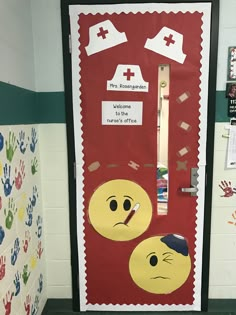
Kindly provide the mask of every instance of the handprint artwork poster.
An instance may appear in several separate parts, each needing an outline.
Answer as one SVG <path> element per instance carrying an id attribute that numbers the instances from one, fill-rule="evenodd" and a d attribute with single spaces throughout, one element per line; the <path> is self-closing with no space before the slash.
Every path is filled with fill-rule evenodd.
<path id="1" fill-rule="evenodd" d="M 230 181 L 222 180 L 219 185 L 219 187 L 221 190 L 221 197 L 229 198 L 234 196 L 235 193 L 236 195 L 236 183 L 235 185 Z"/>
<path id="2" fill-rule="evenodd" d="M 45 291 L 45 272 L 43 231 L 44 233 L 41 199 L 40 174 L 39 143 L 39 138 L 38 127 L 34 125 L 20 125 L 18 126 L 1 126 L 0 131 L 0 243 L 0 314 L 5 315 L 18 314 L 16 315 L 35 314 L 44 306 L 46 300 Z"/>

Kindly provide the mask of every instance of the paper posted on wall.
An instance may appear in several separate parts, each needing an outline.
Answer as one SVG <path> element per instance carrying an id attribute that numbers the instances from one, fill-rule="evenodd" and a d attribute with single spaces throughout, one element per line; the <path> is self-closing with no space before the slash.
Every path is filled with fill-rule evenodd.
<path id="1" fill-rule="evenodd" d="M 231 125 L 229 129 L 229 140 L 228 144 L 227 161 L 227 168 L 236 168 L 236 125 Z"/>

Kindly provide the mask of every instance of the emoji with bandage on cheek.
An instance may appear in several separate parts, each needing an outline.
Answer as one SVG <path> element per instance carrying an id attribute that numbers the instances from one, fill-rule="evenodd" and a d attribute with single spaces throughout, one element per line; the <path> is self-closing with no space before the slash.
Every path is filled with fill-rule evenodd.
<path id="1" fill-rule="evenodd" d="M 151 221 L 152 215 L 152 205 L 149 197 L 145 190 L 138 184 L 129 180 L 120 179 L 116 179 L 104 183 L 95 190 L 90 200 L 88 210 L 89 221 L 95 230 L 104 237 L 114 241 L 126 241 L 131 240 L 139 236 L 146 231 Z"/>
<path id="2" fill-rule="evenodd" d="M 148 292 L 156 294 L 169 294 L 181 287 L 187 279 L 191 270 L 191 261 L 188 250 L 188 244 L 184 237 L 176 234 L 169 234 L 165 236 L 156 236 L 146 239 L 137 245 L 130 256 L 129 265 L 129 269 L 132 280 L 136 283 L 137 286 Z"/>

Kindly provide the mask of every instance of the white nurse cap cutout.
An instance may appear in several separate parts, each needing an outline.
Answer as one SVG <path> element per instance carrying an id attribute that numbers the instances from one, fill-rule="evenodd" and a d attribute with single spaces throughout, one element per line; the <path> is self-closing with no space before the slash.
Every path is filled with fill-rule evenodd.
<path id="1" fill-rule="evenodd" d="M 102 22 L 92 26 L 89 29 L 89 43 L 87 47 L 85 47 L 88 56 L 118 45 L 127 41 L 126 35 L 125 32 L 121 33 L 118 31 L 110 20 L 106 20 Z"/>
<path id="2" fill-rule="evenodd" d="M 183 53 L 182 47 L 183 45 L 183 35 L 167 27 L 163 27 L 160 31 L 155 37 L 151 39 L 147 39 L 147 40 L 144 47 L 157 53 L 176 61 L 179 63 L 183 64 L 187 55 Z"/>
<path id="3" fill-rule="evenodd" d="M 127 65 L 119 64 L 116 69 L 115 73 L 112 79 L 113 80 L 107 81 L 107 90 L 127 91 L 140 92 L 148 92 L 149 83 L 144 81 L 143 77 L 142 76 L 141 70 L 139 65 Z"/>

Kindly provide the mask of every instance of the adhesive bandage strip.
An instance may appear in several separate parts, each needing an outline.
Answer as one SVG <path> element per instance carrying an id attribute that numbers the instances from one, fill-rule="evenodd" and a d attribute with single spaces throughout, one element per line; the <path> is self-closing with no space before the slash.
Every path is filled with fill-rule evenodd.
<path id="1" fill-rule="evenodd" d="M 135 170 L 139 170 L 137 169 L 141 166 L 133 161 L 131 161 L 128 163 L 128 167 L 129 166 Z"/>
<path id="2" fill-rule="evenodd" d="M 192 129 L 191 125 L 190 125 L 187 123 L 183 121 L 179 121 L 178 124 L 179 127 L 184 130 L 188 132 Z"/>
<path id="3" fill-rule="evenodd" d="M 152 168 L 156 166 L 153 164 L 144 164 L 144 167 L 148 168 Z"/>
<path id="4" fill-rule="evenodd" d="M 184 156 L 185 155 L 190 152 L 190 148 L 189 147 L 186 147 L 182 148 L 182 149 L 178 151 L 177 155 L 180 157 Z"/>
<path id="5" fill-rule="evenodd" d="M 88 170 L 91 172 L 95 171 L 100 167 L 100 163 L 97 161 L 96 161 L 92 163 L 88 166 Z"/>
<path id="6" fill-rule="evenodd" d="M 115 168 L 120 166 L 117 164 L 109 164 L 108 163 L 107 168 Z"/>
<path id="7" fill-rule="evenodd" d="M 190 96 L 190 92 L 186 91 L 188 92 L 185 92 L 182 94 L 176 99 L 177 103 L 180 103 L 178 104 L 182 103 L 187 100 Z"/>

